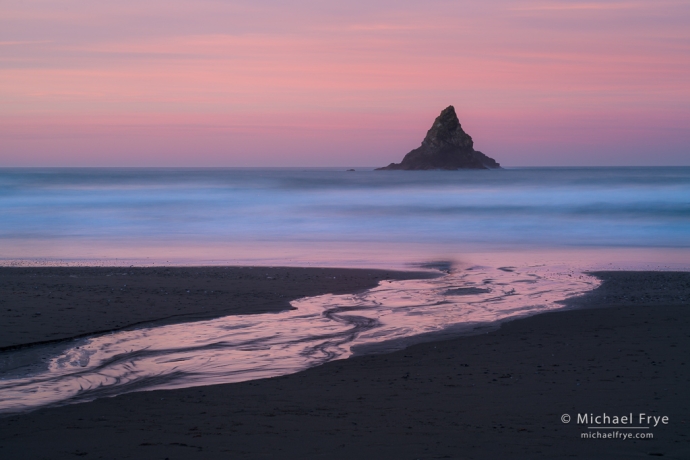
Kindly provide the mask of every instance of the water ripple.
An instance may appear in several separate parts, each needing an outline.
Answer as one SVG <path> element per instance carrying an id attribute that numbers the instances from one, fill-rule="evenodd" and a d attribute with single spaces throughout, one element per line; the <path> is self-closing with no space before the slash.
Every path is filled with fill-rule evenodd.
<path id="1" fill-rule="evenodd" d="M 37 346 L 30 350 L 8 351 L 0 354 L 0 412 L 9 413 L 85 401 L 136 391 L 177 388 L 243 381 L 289 374 L 333 360 L 346 358 L 354 354 L 388 352 L 422 341 L 470 334 L 489 329 L 502 321 L 562 307 L 557 301 L 592 289 L 599 283 L 595 278 L 566 269 L 541 267 L 464 267 L 434 279 L 395 281 L 384 281 L 376 288 L 354 295 L 325 295 L 297 300 L 291 303 L 297 309 L 274 314 L 228 316 L 211 320 L 124 331 L 87 338 L 64 345 Z M 19 353 L 36 357 L 36 362 L 19 366 L 11 364 L 21 361 Z M 47 364 L 41 365 L 41 355 Z"/>

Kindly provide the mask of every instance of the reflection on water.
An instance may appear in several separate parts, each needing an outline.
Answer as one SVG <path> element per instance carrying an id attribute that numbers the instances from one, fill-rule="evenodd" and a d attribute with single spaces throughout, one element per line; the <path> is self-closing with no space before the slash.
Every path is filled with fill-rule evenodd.
<path id="1" fill-rule="evenodd" d="M 11 351 L 0 355 L 0 412 L 19 412 L 43 406 L 73 403 L 135 391 L 176 388 L 243 381 L 289 374 L 336 359 L 346 358 L 355 353 L 368 353 L 394 350 L 422 340 L 476 333 L 503 320 L 561 307 L 556 301 L 592 289 L 598 285 L 597 279 L 568 269 L 557 270 L 545 266 L 531 267 L 475 267 L 462 267 L 436 279 L 393 281 L 385 281 L 375 288 L 356 295 L 326 295 L 296 300 L 292 304 L 297 309 L 276 314 L 229 316 L 212 320 L 119 332 L 73 342 L 68 345 L 35 347 L 30 350 Z M 34 362 L 18 367 L 19 354 L 34 357 Z"/>

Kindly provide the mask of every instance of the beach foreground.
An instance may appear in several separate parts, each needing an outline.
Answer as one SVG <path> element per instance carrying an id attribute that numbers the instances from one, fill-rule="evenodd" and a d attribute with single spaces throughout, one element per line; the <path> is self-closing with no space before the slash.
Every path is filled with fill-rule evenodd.
<path id="1" fill-rule="evenodd" d="M 349 293 L 374 287 L 383 279 L 408 279 L 438 276 L 432 272 L 400 272 L 381 270 L 355 270 L 331 268 L 233 267 L 68 267 L 0 267 L 0 350 L 30 344 L 68 339 L 96 333 L 120 330 L 139 325 L 160 325 L 202 320 L 230 315 L 272 313 L 290 309 L 290 300 L 327 293 Z"/>
<path id="2" fill-rule="evenodd" d="M 416 345 L 396 353 L 336 361 L 289 376 L 241 383 L 165 391 L 144 392 L 0 418 L 0 455 L 4 458 L 295 458 L 585 458 L 690 457 L 690 441 L 688 437 L 690 329 L 690 274 L 667 272 L 601 272 L 602 286 L 586 296 L 568 301 L 573 308 L 505 323 L 499 330 L 454 340 Z M 174 308 L 161 304 L 141 318 L 124 313 L 113 320 L 105 312 L 71 326 L 69 320 L 56 329 L 52 320 L 36 328 L 36 312 L 11 316 L 13 323 L 2 321 L 2 347 L 62 338 L 160 318 L 178 322 L 178 315 L 209 317 L 224 314 L 277 311 L 296 296 L 367 288 L 383 277 L 413 277 L 409 274 L 368 270 L 272 269 L 257 267 L 251 269 L 228 268 L 238 283 L 223 288 L 229 297 L 244 288 L 245 307 L 225 306 L 223 311 L 210 311 L 217 302 L 209 302 L 207 310 L 196 311 L 185 298 L 188 289 L 203 300 L 202 288 L 183 278 L 192 288 L 171 281 L 169 290 Z M 654 439 L 581 439 L 585 426 L 576 424 L 577 413 L 618 415 L 643 414 L 669 417 L 667 423 L 648 429 Z M 135 283 L 147 269 L 108 269 L 126 275 L 126 284 L 151 291 L 155 286 Z M 30 287 L 31 268 L 22 275 L 5 268 L 1 278 L 27 276 L 2 286 Z M 196 279 L 212 286 L 215 269 L 173 269 L 178 270 L 209 270 Z M 73 290 L 69 305 L 90 305 L 78 301 L 88 288 Z M 238 280 L 245 276 L 253 281 L 250 289 Z M 569 424 L 562 423 L 563 413 L 574 417 Z M 352 283 L 334 284 L 332 276 Z M 2 304 L 3 318 L 8 313 L 7 300 Z"/>

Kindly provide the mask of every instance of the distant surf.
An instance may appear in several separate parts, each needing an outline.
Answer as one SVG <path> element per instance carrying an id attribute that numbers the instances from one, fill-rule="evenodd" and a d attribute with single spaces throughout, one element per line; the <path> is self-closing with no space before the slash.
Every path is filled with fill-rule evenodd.
<path id="1" fill-rule="evenodd" d="M 690 248 L 690 168 L 532 168 L 474 171 L 412 171 L 384 173 L 367 170 L 283 168 L 275 169 L 0 169 L 0 257 L 5 265 L 16 263 L 157 264 L 253 264 L 367 266 L 401 266 L 408 261 L 460 256 L 475 251 L 635 248 Z"/>

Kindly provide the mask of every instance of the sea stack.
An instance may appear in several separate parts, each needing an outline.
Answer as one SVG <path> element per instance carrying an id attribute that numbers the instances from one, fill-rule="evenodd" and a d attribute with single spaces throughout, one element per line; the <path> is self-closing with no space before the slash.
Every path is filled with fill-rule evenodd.
<path id="1" fill-rule="evenodd" d="M 436 169 L 445 170 L 472 169 L 497 169 L 501 166 L 493 159 L 474 149 L 472 138 L 462 129 L 453 106 L 449 106 L 437 117 L 420 146 L 406 154 L 401 163 L 392 163 L 376 170 L 432 170 Z"/>

